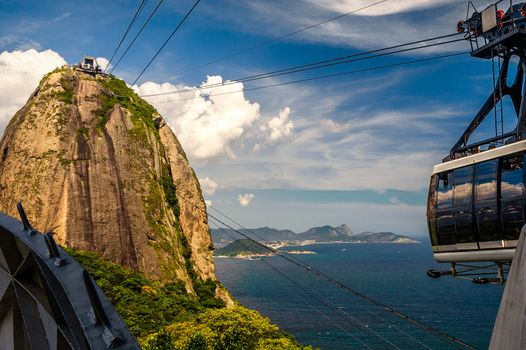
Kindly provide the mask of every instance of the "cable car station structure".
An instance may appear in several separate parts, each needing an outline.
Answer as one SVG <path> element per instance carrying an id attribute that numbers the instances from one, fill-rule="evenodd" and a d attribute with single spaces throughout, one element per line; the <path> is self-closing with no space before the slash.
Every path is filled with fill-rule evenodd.
<path id="1" fill-rule="evenodd" d="M 36 231 L 29 222 L 21 204 L 17 204 L 21 222 L 0 212 L 0 349 L 25 350 L 99 350 L 107 349 L 130 350 L 139 350 L 140 347 L 112 305 L 87 271 L 61 248 L 56 244 L 51 233 L 42 234 Z"/>
<path id="2" fill-rule="evenodd" d="M 497 282 L 504 283 L 506 273 L 513 258 L 522 227 L 526 222 L 525 164 L 526 156 L 526 93 L 524 79 L 526 68 L 526 2 L 500 1 L 478 12 L 470 1 L 466 20 L 458 23 L 457 30 L 464 33 L 471 46 L 473 57 L 492 61 L 494 88 L 480 109 L 442 163 L 434 167 L 430 182 L 427 214 L 429 230 L 435 261 L 451 263 L 451 269 L 444 271 L 429 270 L 428 275 L 433 278 L 445 275 L 477 277 L 472 280 L 477 283 Z M 479 142 L 470 142 L 470 138 L 483 122 L 493 114 L 496 135 Z M 507 132 L 503 130 L 503 98 L 511 99 L 512 110 L 507 112 L 515 113 L 517 120 L 515 128 Z M 515 77 L 508 76 L 511 65 L 517 65 Z M 466 265 L 473 262 L 489 262 L 487 266 Z M 496 278 L 479 277 L 496 273 Z"/>

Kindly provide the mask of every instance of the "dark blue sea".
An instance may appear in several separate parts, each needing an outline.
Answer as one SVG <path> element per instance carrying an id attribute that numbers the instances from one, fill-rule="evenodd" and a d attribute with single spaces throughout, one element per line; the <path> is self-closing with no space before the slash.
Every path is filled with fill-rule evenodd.
<path id="1" fill-rule="evenodd" d="M 323 349 L 451 349 L 460 348 L 440 337 L 434 336 L 378 307 L 372 305 L 344 290 L 315 277 L 278 256 L 264 258 L 284 276 L 260 260 L 250 260 L 223 258 L 216 258 L 217 275 L 219 279 L 238 301 L 247 307 L 255 309 L 296 337 L 301 343 L 313 345 Z M 300 248 L 287 248 L 315 251 L 317 255 L 297 255 L 296 257 L 351 287 L 355 290 L 480 349 L 487 349 L 503 290 L 503 285 L 477 285 L 467 280 L 449 277 L 431 279 L 425 275 L 428 268 L 444 269 L 448 267 L 434 262 L 429 244 L 417 244 L 325 244 L 304 246 Z M 301 284 L 302 289 L 289 280 Z"/>

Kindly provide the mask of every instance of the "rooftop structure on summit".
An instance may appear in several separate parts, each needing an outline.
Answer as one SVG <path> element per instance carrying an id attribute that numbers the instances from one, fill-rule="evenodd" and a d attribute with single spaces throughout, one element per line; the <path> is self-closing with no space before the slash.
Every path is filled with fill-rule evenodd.
<path id="1" fill-rule="evenodd" d="M 78 65 L 74 65 L 74 67 L 83 71 L 87 73 L 95 75 L 103 72 L 95 57 L 89 56 L 84 56 L 84 58 L 80 61 Z"/>

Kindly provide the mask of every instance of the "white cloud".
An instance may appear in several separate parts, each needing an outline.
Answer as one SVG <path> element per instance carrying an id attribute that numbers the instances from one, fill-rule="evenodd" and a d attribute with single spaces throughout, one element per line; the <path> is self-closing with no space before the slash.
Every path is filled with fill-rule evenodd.
<path id="1" fill-rule="evenodd" d="M 61 21 L 71 16 L 71 12 L 66 12 L 61 15 L 52 20 L 56 22 Z"/>
<path id="2" fill-rule="evenodd" d="M 339 123 L 331 119 L 322 119 L 320 122 L 321 125 L 326 128 L 332 133 L 339 133 L 344 132 L 349 130 L 349 126 L 345 124 Z"/>
<path id="3" fill-rule="evenodd" d="M 213 204 L 214 203 L 210 200 L 205 200 L 205 203 L 207 207 L 211 207 Z"/>
<path id="4" fill-rule="evenodd" d="M 397 205 L 400 205 L 405 204 L 396 197 L 392 197 L 389 199 L 389 203 Z"/>
<path id="5" fill-rule="evenodd" d="M 394 14 L 402 12 L 421 10 L 422 9 L 442 6 L 451 3 L 458 2 L 458 0 L 390 0 L 357 12 L 356 11 L 355 15 L 377 16 Z M 308 2 L 328 9 L 335 12 L 344 13 L 350 12 L 355 10 L 372 4 L 371 0 L 305 0 Z"/>
<path id="6" fill-rule="evenodd" d="M 291 136 L 293 131 L 294 125 L 292 121 L 288 119 L 291 111 L 291 110 L 288 106 L 280 111 L 278 116 L 273 118 L 267 123 L 266 128 L 270 129 L 270 134 L 266 140 L 270 143 L 275 142 L 285 138 Z"/>
<path id="7" fill-rule="evenodd" d="M 249 205 L 253 199 L 254 199 L 255 195 L 251 193 L 246 193 L 241 195 L 241 193 L 238 197 L 238 200 L 241 206 L 245 207 Z"/>
<path id="8" fill-rule="evenodd" d="M 267 122 L 260 126 L 259 130 L 267 134 L 265 141 L 266 145 L 261 143 L 257 143 L 253 146 L 252 151 L 256 153 L 266 148 L 266 146 L 277 142 L 283 139 L 291 137 L 293 132 L 294 126 L 294 122 L 288 119 L 291 112 L 290 107 L 285 107 L 279 111 L 278 116 L 272 118 Z"/>
<path id="9" fill-rule="evenodd" d="M 219 186 L 217 183 L 208 177 L 204 178 L 199 179 L 199 180 L 201 187 L 203 193 L 208 196 L 212 196 L 215 193 Z"/>
<path id="10" fill-rule="evenodd" d="M 454 32 L 457 21 L 465 16 L 466 10 L 466 3 L 455 0 L 390 0 L 375 6 L 318 26 L 292 38 L 292 40 L 297 40 L 315 42 L 323 44 L 364 49 L 374 49 L 429 38 Z M 335 17 L 335 14 L 343 14 L 374 3 L 373 1 L 361 0 L 298 0 L 296 16 L 290 16 L 290 5 L 276 0 L 269 0 L 264 2 L 247 0 L 246 4 L 260 22 L 260 27 L 264 27 L 269 35 L 277 36 L 296 31 L 327 19 Z M 465 51 L 470 45 L 465 41 L 460 43 L 453 43 L 409 52 L 405 55 L 418 55 L 423 53 Z M 245 30 L 252 31 L 254 27 L 238 22 L 238 26 L 245 26 Z"/>
<path id="11" fill-rule="evenodd" d="M 99 66 L 102 70 L 103 71 L 105 71 L 107 68 L 109 64 L 109 60 L 104 57 L 97 57 L 96 59 Z M 111 65 L 110 66 L 111 68 Z"/>
<path id="12" fill-rule="evenodd" d="M 5 51 L 0 54 L 0 134 L 2 132 L 10 118 L 25 104 L 28 98 L 37 86 L 43 75 L 57 67 L 64 65 L 66 62 L 59 54 L 51 50 L 39 51 L 32 49 L 25 51 Z"/>
<path id="13" fill-rule="evenodd" d="M 35 40 L 18 35 L 14 34 L 8 34 L 0 37 L 0 48 L 10 45 L 14 45 L 14 50 L 19 51 L 24 51 L 32 49 L 37 50 L 41 49 L 41 44 L 35 41 Z"/>
<path id="14" fill-rule="evenodd" d="M 223 82 L 222 76 L 208 76 L 207 81 L 202 84 L 200 89 L 167 83 L 160 84 L 149 82 L 133 87 L 140 95 L 147 95 L 184 89 L 188 92 L 145 98 L 153 104 L 167 120 L 169 124 L 174 130 L 179 140 L 191 158 L 201 160 L 222 156 L 234 159 L 235 155 L 231 144 L 240 139 L 260 116 L 260 107 L 258 103 L 252 102 L 245 98 L 243 91 L 244 87 L 242 83 L 236 83 L 214 87 L 219 84 Z M 205 86 L 215 86 L 207 88 Z"/>

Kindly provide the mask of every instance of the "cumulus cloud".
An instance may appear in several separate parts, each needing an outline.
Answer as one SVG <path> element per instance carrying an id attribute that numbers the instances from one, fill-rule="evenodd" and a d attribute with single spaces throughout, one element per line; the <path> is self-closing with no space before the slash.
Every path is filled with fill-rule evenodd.
<path id="1" fill-rule="evenodd" d="M 206 82 L 201 84 L 200 89 L 167 83 L 160 84 L 149 82 L 133 87 L 141 95 L 147 95 L 179 90 L 185 90 L 185 92 L 161 96 L 145 97 L 148 101 L 154 105 L 167 120 L 168 124 L 173 128 L 184 148 L 191 158 L 203 160 L 221 156 L 226 156 L 232 159 L 236 157 L 231 144 L 240 139 L 260 116 L 260 107 L 258 103 L 252 102 L 245 98 L 243 91 L 243 83 L 230 83 L 224 86 L 222 76 L 208 76 Z"/>
<path id="2" fill-rule="evenodd" d="M 103 71 L 107 69 L 109 65 L 109 60 L 104 57 L 97 57 L 96 59 L 99 66 L 102 70 Z M 111 65 L 110 66 L 111 68 Z"/>
<path id="3" fill-rule="evenodd" d="M 292 132 L 294 125 L 292 121 L 288 119 L 291 111 L 291 110 L 288 106 L 280 111 L 278 116 L 271 119 L 266 126 L 270 130 L 270 134 L 267 140 L 270 142 L 275 142 L 279 140 L 283 139 L 292 135 Z"/>
<path id="4" fill-rule="evenodd" d="M 217 183 L 208 177 L 204 178 L 199 179 L 202 191 L 205 195 L 210 196 L 214 194 L 218 188 L 219 186 Z"/>
<path id="5" fill-rule="evenodd" d="M 294 122 L 288 119 L 291 112 L 290 107 L 285 107 L 279 111 L 278 116 L 274 117 L 267 122 L 260 126 L 260 131 L 261 131 L 267 134 L 265 141 L 267 145 L 271 144 L 291 136 L 294 128 Z M 264 144 L 257 143 L 252 148 L 253 152 L 258 152 L 266 147 Z"/>
<path id="6" fill-rule="evenodd" d="M 205 203 L 207 207 L 211 207 L 213 204 L 214 203 L 210 200 L 205 200 Z"/>
<path id="7" fill-rule="evenodd" d="M 255 195 L 251 193 L 244 193 L 246 194 L 241 194 L 238 196 L 238 200 L 241 206 L 245 207 L 248 206 L 255 197 Z"/>
<path id="8" fill-rule="evenodd" d="M 39 51 L 32 49 L 25 51 L 14 51 L 10 52 L 6 51 L 0 53 L 0 133 L 2 132 L 9 120 L 15 113 L 19 109 L 25 104 L 28 98 L 37 86 L 42 76 L 55 68 L 66 64 L 66 61 L 57 53 L 51 50 Z"/>

